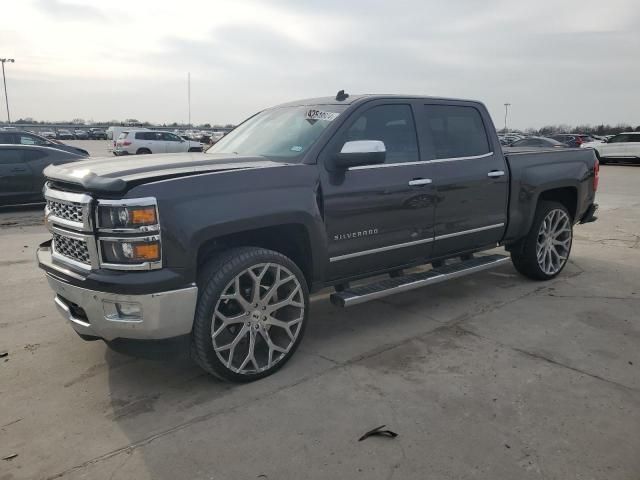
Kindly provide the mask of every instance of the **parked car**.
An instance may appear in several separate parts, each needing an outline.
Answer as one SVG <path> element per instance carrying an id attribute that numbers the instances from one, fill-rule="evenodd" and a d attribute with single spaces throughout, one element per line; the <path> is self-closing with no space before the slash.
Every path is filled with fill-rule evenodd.
<path id="1" fill-rule="evenodd" d="M 589 144 L 588 147 L 592 148 L 596 151 L 601 163 L 606 163 L 612 160 L 624 160 L 636 162 L 640 162 L 640 132 L 626 132 L 613 136 L 604 143 Z"/>
<path id="2" fill-rule="evenodd" d="M 40 133 L 40 135 L 46 138 L 53 139 L 57 138 L 56 132 L 55 132 L 52 130 L 42 130 Z"/>
<path id="3" fill-rule="evenodd" d="M 75 129 L 73 133 L 76 140 L 85 140 L 89 139 L 89 133 L 85 130 L 79 129 Z"/>
<path id="4" fill-rule="evenodd" d="M 546 281 L 559 275 L 569 259 L 574 224 L 593 221 L 599 166 L 593 149 L 571 149 L 503 154 L 487 108 L 480 102 L 436 98 L 374 95 L 349 96 L 340 91 L 336 97 L 297 101 L 265 110 L 248 119 L 203 154 L 146 156 L 119 161 L 89 160 L 79 169 L 73 165 L 48 167 L 46 223 L 54 238 L 38 248 L 38 261 L 55 293 L 55 304 L 74 330 L 86 339 L 158 339 L 189 335 L 195 360 L 207 372 L 231 381 L 248 381 L 267 376 L 285 364 L 300 344 L 309 316 L 309 292 L 335 286 L 331 301 L 343 308 L 504 264 L 510 258 L 495 254 L 473 257 L 478 252 L 504 245 L 516 269 L 529 278 Z M 434 269 L 404 274 L 403 269 L 432 262 Z M 350 282 L 369 278 L 368 283 L 352 286 Z"/>
<path id="5" fill-rule="evenodd" d="M 87 156 L 58 149 L 53 146 L 39 145 L 2 145 L 0 147 L 0 205 L 4 206 L 8 205 L 39 202 L 43 201 L 43 188 L 45 181 L 43 170 L 49 165 L 58 165 L 84 160 Z"/>
<path id="6" fill-rule="evenodd" d="M 551 136 L 552 139 L 559 141 L 566 144 L 567 146 L 577 148 L 583 143 L 592 142 L 595 140 L 592 137 L 586 134 L 556 134 Z"/>
<path id="7" fill-rule="evenodd" d="M 92 139 L 97 140 L 104 139 L 102 140 L 107 140 L 107 131 L 101 128 L 90 128 L 88 132 L 89 138 Z"/>
<path id="8" fill-rule="evenodd" d="M 521 139 L 514 142 L 509 146 L 513 147 L 521 147 L 544 148 L 568 148 L 567 145 L 551 138 L 531 136 L 526 138 Z"/>
<path id="9" fill-rule="evenodd" d="M 58 139 L 63 140 L 67 139 L 68 140 L 75 140 L 75 136 L 70 130 L 62 129 L 61 130 L 57 130 L 56 137 Z"/>
<path id="10" fill-rule="evenodd" d="M 113 152 L 116 156 L 120 155 L 135 154 L 169 153 L 188 152 L 201 152 L 203 148 L 202 143 L 194 141 L 186 140 L 170 132 L 146 130 L 138 130 L 130 129 L 121 133 L 116 142 L 116 146 Z"/>
<path id="11" fill-rule="evenodd" d="M 47 138 L 43 136 L 24 131 L 14 129 L 9 131 L 0 131 L 0 144 L 14 144 L 29 145 L 48 146 L 73 153 L 85 156 L 89 156 L 89 152 L 87 150 L 65 144 L 54 139 Z"/>

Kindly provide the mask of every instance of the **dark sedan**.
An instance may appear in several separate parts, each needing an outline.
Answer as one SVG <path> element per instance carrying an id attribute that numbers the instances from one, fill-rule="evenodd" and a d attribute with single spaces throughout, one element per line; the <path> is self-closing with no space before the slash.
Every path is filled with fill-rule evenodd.
<path id="1" fill-rule="evenodd" d="M 533 137 L 529 137 L 515 141 L 509 146 L 514 147 L 522 147 L 545 148 L 569 148 L 566 144 L 550 138 L 542 137 L 535 137 L 531 136 Z"/>
<path id="2" fill-rule="evenodd" d="M 51 164 L 56 165 L 79 161 L 88 157 L 78 153 L 73 153 L 58 149 L 54 147 L 35 145 L 0 145 L 0 206 L 15 204 L 31 203 L 44 201 L 42 191 L 45 181 L 43 174 L 44 168 Z"/>
<path id="3" fill-rule="evenodd" d="M 74 133 L 69 130 L 63 129 L 57 131 L 56 135 L 57 139 L 65 140 L 73 140 L 76 138 L 75 137 Z"/>
<path id="4" fill-rule="evenodd" d="M 83 149 L 62 143 L 56 140 L 29 132 L 18 130 L 0 130 L 0 144 L 12 144 L 27 145 L 48 146 L 73 153 L 88 156 L 89 152 Z"/>

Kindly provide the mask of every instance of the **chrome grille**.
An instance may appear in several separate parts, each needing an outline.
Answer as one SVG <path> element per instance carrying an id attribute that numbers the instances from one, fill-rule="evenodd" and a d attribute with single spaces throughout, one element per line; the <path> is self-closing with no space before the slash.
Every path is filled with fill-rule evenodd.
<path id="1" fill-rule="evenodd" d="M 79 204 L 65 203 L 47 199 L 47 207 L 50 213 L 55 217 L 61 219 L 79 223 L 83 223 L 83 206 Z"/>
<path id="2" fill-rule="evenodd" d="M 53 235 L 53 251 L 61 255 L 70 259 L 87 265 L 91 265 L 89 250 L 86 242 L 84 241 L 64 236 L 54 232 Z"/>

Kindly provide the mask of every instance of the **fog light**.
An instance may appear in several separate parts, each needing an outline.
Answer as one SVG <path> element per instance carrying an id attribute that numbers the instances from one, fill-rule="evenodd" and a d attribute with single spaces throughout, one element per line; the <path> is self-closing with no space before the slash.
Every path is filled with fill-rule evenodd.
<path id="1" fill-rule="evenodd" d="M 142 321 L 142 308 L 139 303 L 131 302 L 118 302 L 103 300 L 103 307 L 106 319 L 114 321 L 123 321 L 138 322 Z"/>

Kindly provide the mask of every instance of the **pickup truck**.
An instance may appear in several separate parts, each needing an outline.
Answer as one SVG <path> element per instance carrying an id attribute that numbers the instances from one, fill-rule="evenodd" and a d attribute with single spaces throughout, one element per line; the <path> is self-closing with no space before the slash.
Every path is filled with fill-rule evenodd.
<path id="1" fill-rule="evenodd" d="M 36 256 L 55 295 L 55 305 L 83 339 L 163 339 L 188 336 L 192 356 L 205 371 L 229 381 L 250 381 L 269 375 L 285 365 L 300 343 L 308 320 L 310 292 L 333 287 L 332 302 L 345 307 L 502 265 L 509 257 L 485 251 L 504 246 L 519 273 L 536 280 L 549 280 L 561 272 L 570 254 L 574 224 L 594 221 L 599 165 L 592 149 L 542 150 L 504 153 L 485 105 L 475 101 L 411 96 L 349 95 L 341 91 L 334 97 L 297 101 L 270 108 L 251 117 L 205 152 L 94 160 L 46 168 L 46 224 L 54 237 L 41 245 Z"/>

